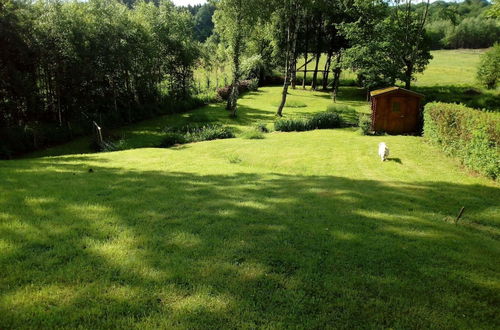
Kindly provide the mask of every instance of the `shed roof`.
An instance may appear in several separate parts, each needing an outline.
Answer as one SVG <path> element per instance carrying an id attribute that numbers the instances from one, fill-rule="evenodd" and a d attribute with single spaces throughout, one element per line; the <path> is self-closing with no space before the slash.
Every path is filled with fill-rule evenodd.
<path id="1" fill-rule="evenodd" d="M 370 92 L 370 96 L 375 97 L 375 96 L 379 96 L 383 94 L 389 93 L 397 91 L 401 91 L 401 92 L 409 94 L 422 98 L 425 96 L 421 94 L 404 88 L 393 86 L 395 87 L 390 87 L 382 89 L 375 90 Z"/>

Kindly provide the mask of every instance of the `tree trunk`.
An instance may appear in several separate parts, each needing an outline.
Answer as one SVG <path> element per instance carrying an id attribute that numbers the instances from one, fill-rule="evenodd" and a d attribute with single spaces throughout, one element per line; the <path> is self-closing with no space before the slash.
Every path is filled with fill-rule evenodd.
<path id="1" fill-rule="evenodd" d="M 333 102 L 336 102 L 337 97 L 338 93 L 338 89 L 340 81 L 340 77 L 341 73 L 342 70 L 340 66 L 341 52 L 339 51 L 336 56 L 335 62 L 335 66 L 333 70 L 334 78 L 333 77 L 332 96 Z"/>
<path id="2" fill-rule="evenodd" d="M 281 103 L 280 104 L 277 111 L 277 116 L 282 116 L 282 112 L 286 102 L 288 91 L 288 89 L 292 75 L 292 71 L 295 67 L 296 63 L 296 48 L 297 36 L 299 24 L 297 15 L 299 15 L 296 0 L 294 3 L 294 7 L 291 11 L 288 25 L 287 42 L 287 50 L 286 54 L 287 58 L 287 65 L 285 73 L 285 79 L 283 87 Z"/>
<path id="3" fill-rule="evenodd" d="M 406 64 L 405 77 L 405 88 L 409 90 L 410 90 L 411 86 L 411 81 L 413 73 L 413 65 L 412 63 L 408 63 Z"/>
<path id="4" fill-rule="evenodd" d="M 330 70 L 332 54 L 333 53 L 330 49 L 327 56 L 327 60 L 325 64 L 323 75 L 323 79 L 322 86 L 323 90 L 327 90 L 328 84 L 328 79 Z"/>
<path id="5" fill-rule="evenodd" d="M 309 33 L 309 21 L 308 19 L 306 24 L 305 41 L 305 57 L 304 72 L 302 84 L 302 88 L 305 89 L 306 85 L 307 73 L 308 55 Z"/>
<path id="6" fill-rule="evenodd" d="M 240 66 L 241 44 L 242 40 L 241 27 L 242 16 L 241 18 L 241 11 L 239 11 L 236 20 L 236 25 L 237 31 L 234 37 L 233 43 L 233 79 L 230 96 L 229 96 L 226 109 L 231 111 L 230 117 L 236 117 L 237 107 L 237 101 L 239 94 L 239 90 Z"/>
<path id="7" fill-rule="evenodd" d="M 322 28 L 322 18 L 320 14 L 319 21 L 321 22 L 318 26 L 317 36 L 316 45 L 316 62 L 314 71 L 313 76 L 311 87 L 314 90 L 318 89 L 317 88 L 317 78 L 319 63 L 321 55 L 321 42 L 322 38 L 321 34 Z"/>

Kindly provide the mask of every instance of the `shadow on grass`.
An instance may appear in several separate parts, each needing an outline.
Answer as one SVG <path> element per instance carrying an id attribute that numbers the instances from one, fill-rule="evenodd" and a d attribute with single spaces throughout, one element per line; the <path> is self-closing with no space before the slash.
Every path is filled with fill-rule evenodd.
<path id="1" fill-rule="evenodd" d="M 399 164 L 403 164 L 400 158 L 387 158 L 387 161 L 390 161 L 395 162 Z"/>
<path id="2" fill-rule="evenodd" d="M 171 327 L 194 328 L 286 327 L 323 328 L 333 325 L 340 327 L 489 327 L 497 317 L 499 266 L 492 261 L 499 259 L 498 219 L 484 217 L 500 200 L 500 189 L 485 186 L 430 182 L 405 183 L 347 179 L 342 177 L 269 174 L 202 175 L 153 171 L 132 171 L 110 167 L 101 159 L 98 166 L 86 164 L 84 157 L 1 164 L 0 225 L 0 328 L 31 327 Z M 446 223 L 443 218 L 455 214 L 460 206 L 466 206 L 467 212 L 460 227 Z M 88 161 L 97 162 L 90 155 Z"/>
<path id="3" fill-rule="evenodd" d="M 462 103 L 470 107 L 480 109 L 487 109 L 495 111 L 500 111 L 500 95 L 494 91 L 490 92 L 486 92 L 470 87 L 444 86 L 422 87 L 415 86 L 413 89 L 417 92 L 421 93 L 425 95 L 425 102 L 431 102 L 436 101 L 450 103 Z"/>

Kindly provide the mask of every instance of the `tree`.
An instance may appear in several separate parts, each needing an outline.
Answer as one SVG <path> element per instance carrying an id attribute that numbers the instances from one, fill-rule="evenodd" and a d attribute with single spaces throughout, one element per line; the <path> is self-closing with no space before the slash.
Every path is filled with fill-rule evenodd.
<path id="1" fill-rule="evenodd" d="M 500 80 L 500 43 L 496 43 L 493 48 L 488 51 L 482 55 L 478 69 L 477 76 L 482 85 L 489 89 L 494 89 L 498 84 Z"/>
<path id="2" fill-rule="evenodd" d="M 295 71 L 296 65 L 297 54 L 296 50 L 298 31 L 303 11 L 303 3 L 299 0 L 287 0 L 282 12 L 286 26 L 286 36 L 285 65 L 285 76 L 281 101 L 277 111 L 277 116 L 282 116 L 282 112 L 285 105 L 288 92 L 288 87 L 290 86 L 293 75 L 292 71 Z"/>
<path id="3" fill-rule="evenodd" d="M 347 23 L 342 26 L 343 33 L 352 46 L 345 52 L 344 65 L 357 72 L 360 83 L 368 90 L 377 87 L 392 85 L 398 80 L 403 81 L 406 88 L 410 89 L 412 79 L 416 73 L 423 71 L 431 58 L 429 44 L 426 38 L 425 25 L 427 14 L 428 2 L 423 11 L 417 11 L 411 0 L 397 0 L 391 8 L 381 1 L 366 2 L 356 0 L 353 7 L 354 16 L 359 17 L 355 23 Z"/>
<path id="4" fill-rule="evenodd" d="M 242 0 L 222 0 L 215 2 L 216 10 L 214 16 L 215 27 L 217 32 L 221 35 L 223 41 L 230 47 L 232 64 L 232 76 L 231 91 L 227 103 L 226 109 L 230 111 L 230 117 L 236 117 L 237 109 L 237 101 L 239 94 L 239 84 L 241 77 L 240 63 L 245 43 L 251 24 L 252 11 L 253 7 L 248 1 Z"/>
<path id="5" fill-rule="evenodd" d="M 423 71 L 432 57 L 430 54 L 430 48 L 426 39 L 425 24 L 427 19 L 430 0 L 427 0 L 426 4 L 422 12 L 416 10 L 411 0 L 395 0 L 388 23 L 388 33 L 390 45 L 390 55 L 397 61 L 396 65 L 400 65 L 399 73 L 397 78 L 404 82 L 406 89 L 410 89 L 412 80 L 415 74 Z"/>

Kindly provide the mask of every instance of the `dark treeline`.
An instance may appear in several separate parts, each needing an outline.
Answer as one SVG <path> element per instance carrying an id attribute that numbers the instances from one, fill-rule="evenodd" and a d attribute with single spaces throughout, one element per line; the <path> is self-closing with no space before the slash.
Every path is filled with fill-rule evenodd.
<path id="1" fill-rule="evenodd" d="M 109 127 L 151 116 L 159 110 L 165 111 L 165 104 L 179 103 L 189 98 L 193 67 L 198 56 L 198 48 L 192 35 L 193 28 L 191 16 L 187 11 L 179 10 L 169 1 L 162 1 L 156 5 L 137 1 L 131 9 L 117 1 L 103 0 L 92 0 L 85 2 L 38 1 L 32 4 L 7 0 L 0 0 L 0 150 L 0 156 L 7 157 L 13 153 L 23 152 L 68 139 L 73 136 L 89 132 L 94 121 L 105 127 Z"/>

